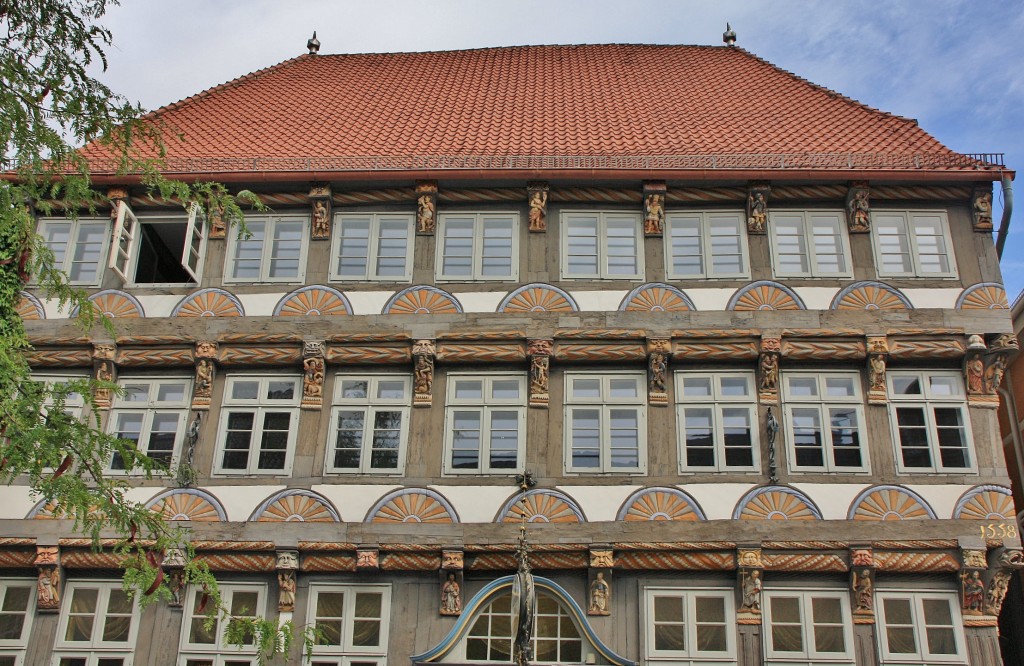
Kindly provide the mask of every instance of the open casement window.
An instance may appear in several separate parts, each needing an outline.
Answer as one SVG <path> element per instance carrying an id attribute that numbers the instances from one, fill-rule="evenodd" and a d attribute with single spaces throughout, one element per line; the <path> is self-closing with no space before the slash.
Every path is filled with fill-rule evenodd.
<path id="1" fill-rule="evenodd" d="M 861 393 L 861 378 L 857 372 L 831 373 L 810 373 L 792 372 L 783 375 L 783 394 L 786 434 L 789 446 L 790 468 L 795 471 L 850 472 L 868 471 L 867 451 L 863 441 L 863 399 Z"/>
<path id="2" fill-rule="evenodd" d="M 48 248 L 54 253 L 55 266 L 67 274 L 70 284 L 80 286 L 95 286 L 101 283 L 103 262 L 109 243 L 107 235 L 109 224 L 108 219 L 82 218 L 74 220 L 57 218 L 40 220 L 39 232 Z"/>
<path id="3" fill-rule="evenodd" d="M 163 284 L 170 285 L 199 283 L 205 249 L 205 216 L 199 205 L 191 204 L 187 217 L 180 214 L 147 215 L 137 218 L 126 202 L 119 202 L 109 256 L 109 267 L 124 282 L 138 285 Z"/>
<path id="4" fill-rule="evenodd" d="M 214 473 L 227 475 L 266 474 L 287 475 L 290 471 L 298 424 L 302 382 L 300 378 L 286 375 L 274 376 L 235 375 L 227 378 L 220 421 L 218 450 Z"/>
<path id="5" fill-rule="evenodd" d="M 525 441 L 526 403 L 526 379 L 524 375 L 494 373 L 489 375 L 449 374 L 447 380 L 445 443 L 445 473 L 508 473 L 519 468 Z"/>
<path id="6" fill-rule="evenodd" d="M 678 425 L 680 473 L 688 473 L 702 471 L 754 471 L 760 469 L 755 385 L 753 372 L 714 372 L 676 372 L 676 412 Z"/>
<path id="7" fill-rule="evenodd" d="M 313 648 L 313 659 L 303 662 L 311 666 L 357 666 L 382 665 L 386 662 L 390 616 L 390 585 L 344 585 L 310 584 L 307 621 L 313 625 L 319 634 Z"/>
<path id="8" fill-rule="evenodd" d="M 398 474 L 403 472 L 409 432 L 409 415 L 411 399 L 411 378 L 406 375 L 337 375 L 331 420 L 332 426 L 327 449 L 326 472 Z"/>
<path id="9" fill-rule="evenodd" d="M 33 579 L 0 579 L 0 666 L 23 666 L 24 655 L 31 629 L 34 611 L 37 581 Z"/>
<path id="10" fill-rule="evenodd" d="M 960 373 L 944 371 L 889 371 L 887 377 L 889 392 L 889 409 L 894 441 L 897 447 L 898 470 L 902 473 L 937 472 L 972 472 L 976 469 L 962 376 Z"/>
<path id="11" fill-rule="evenodd" d="M 674 666 L 695 666 L 709 663 L 736 663 L 735 632 L 735 621 L 732 590 L 703 589 L 650 588 L 645 590 L 645 598 L 646 658 L 652 662 L 669 662 Z"/>
<path id="12" fill-rule="evenodd" d="M 643 473 L 646 468 L 646 382 L 643 374 L 631 373 L 566 373 L 565 378 L 565 433 L 566 469 L 570 472 L 595 473 Z"/>
<path id="13" fill-rule="evenodd" d="M 358 281 L 363 280 L 397 282 L 411 281 L 413 249 L 413 216 L 401 214 L 344 213 L 335 215 L 334 222 L 332 261 L 330 279 L 337 281 Z"/>
<path id="14" fill-rule="evenodd" d="M 950 240 L 948 220 L 945 211 L 900 211 L 875 209 L 872 213 L 872 232 L 878 277 L 956 277 L 957 273 L 952 244 Z"/>
<path id="15" fill-rule="evenodd" d="M 109 255 L 108 265 L 123 282 L 129 282 L 128 274 L 130 261 L 135 250 L 138 239 L 138 220 L 134 213 L 125 201 L 117 201 L 114 229 Z"/>
<path id="16" fill-rule="evenodd" d="M 219 614 L 211 626 L 207 626 L 202 589 L 192 587 L 186 597 L 181 632 L 179 666 L 248 666 L 257 664 L 256 645 L 248 645 L 240 648 L 236 645 L 226 643 L 225 637 L 230 621 Z M 232 584 L 221 584 L 219 587 L 223 604 L 232 618 L 245 618 L 266 617 L 266 587 L 262 585 Z"/>
<path id="17" fill-rule="evenodd" d="M 771 213 L 769 223 L 775 276 L 780 277 L 852 277 L 849 246 L 845 228 L 846 224 L 843 212 L 823 211 L 796 211 L 782 210 Z"/>
<path id="18" fill-rule="evenodd" d="M 805 664 L 817 666 L 824 664 L 854 664 L 854 653 L 851 616 L 849 608 L 848 593 L 844 591 L 807 591 L 795 589 L 765 590 L 763 603 L 766 664 Z"/>
<path id="19" fill-rule="evenodd" d="M 120 382 L 125 394 L 115 396 L 108 424 L 111 434 L 133 442 L 138 450 L 147 455 L 166 469 L 170 469 L 184 436 L 191 396 L 191 378 L 166 378 L 157 379 L 137 378 L 121 378 Z M 109 471 L 126 471 L 124 461 L 119 453 L 115 452 L 109 464 Z"/>
<path id="20" fill-rule="evenodd" d="M 877 590 L 876 601 L 878 608 L 878 639 L 883 665 L 897 665 L 930 666 L 934 664 L 966 665 L 967 661 L 962 621 L 958 607 L 956 594 L 951 593 L 895 591 Z"/>
<path id="21" fill-rule="evenodd" d="M 607 212 L 563 212 L 560 219 L 561 234 L 561 277 L 565 279 L 612 279 L 633 280 L 644 279 L 643 240 L 640 214 Z"/>
<path id="22" fill-rule="evenodd" d="M 181 266 L 194 282 L 198 283 L 201 271 L 203 254 L 206 237 L 205 233 L 206 217 L 200 206 L 193 203 L 189 209 L 181 260 Z"/>
<path id="23" fill-rule="evenodd" d="M 749 277 L 745 220 L 742 212 L 716 211 L 671 212 L 666 216 L 665 233 L 666 265 L 668 278 L 678 280 L 697 278 L 736 278 Z"/>
<path id="24" fill-rule="evenodd" d="M 518 249 L 519 243 L 519 221 L 517 213 L 489 213 L 440 214 L 437 247 L 437 280 L 517 280 L 519 271 Z"/>
<path id="25" fill-rule="evenodd" d="M 131 666 L 134 652 L 138 621 L 138 604 L 123 590 L 121 581 L 72 581 L 67 584 L 64 594 L 52 663 L 56 666 Z"/>

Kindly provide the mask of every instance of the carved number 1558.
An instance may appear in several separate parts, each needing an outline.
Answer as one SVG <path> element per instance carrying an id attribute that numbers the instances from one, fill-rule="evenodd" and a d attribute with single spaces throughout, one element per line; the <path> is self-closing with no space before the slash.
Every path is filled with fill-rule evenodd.
<path id="1" fill-rule="evenodd" d="M 1002 538 L 1006 537 L 1013 538 L 1017 537 L 1017 530 L 1016 525 L 1004 523 L 991 523 L 980 526 L 981 538 Z"/>

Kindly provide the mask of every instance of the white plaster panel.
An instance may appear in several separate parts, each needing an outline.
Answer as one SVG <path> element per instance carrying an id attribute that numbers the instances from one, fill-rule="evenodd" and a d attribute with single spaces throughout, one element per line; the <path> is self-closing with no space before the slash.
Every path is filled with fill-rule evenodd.
<path id="1" fill-rule="evenodd" d="M 578 305 L 580 311 L 617 311 L 622 300 L 628 292 L 619 290 L 601 290 L 599 291 L 575 291 L 569 292 Z"/>
<path id="2" fill-rule="evenodd" d="M 463 308 L 464 312 L 483 313 L 495 313 L 501 301 L 509 292 L 452 292 L 453 296 L 459 301 Z"/>
<path id="3" fill-rule="evenodd" d="M 40 301 L 42 305 L 47 319 L 65 319 L 69 318 L 68 311 L 60 311 L 60 302 L 56 299 L 45 299 L 40 297 Z"/>
<path id="4" fill-rule="evenodd" d="M 326 497 L 334 504 L 343 522 L 363 522 L 367 513 L 377 501 L 390 492 L 403 486 L 392 485 L 324 484 L 312 486 L 312 490 Z"/>
<path id="5" fill-rule="evenodd" d="M 211 494 L 220 501 L 224 508 L 229 522 L 246 522 L 261 502 L 272 495 L 286 488 L 282 485 L 262 485 L 259 480 L 254 480 L 252 484 L 246 485 L 214 486 L 206 486 L 201 489 Z"/>
<path id="6" fill-rule="evenodd" d="M 186 295 L 143 295 L 133 294 L 141 304 L 146 317 L 170 317 L 175 306 L 188 296 Z"/>
<path id="7" fill-rule="evenodd" d="M 938 519 L 952 519 L 957 500 L 973 486 L 968 485 L 938 484 L 916 485 L 906 485 L 929 503 Z"/>
<path id="8" fill-rule="evenodd" d="M 742 496 L 753 487 L 753 484 L 729 483 L 708 483 L 704 484 L 681 484 L 677 486 L 688 493 L 697 501 L 708 520 L 731 519 L 736 505 Z"/>
<path id="9" fill-rule="evenodd" d="M 28 486 L 16 486 L 0 485 L 0 519 L 24 519 L 40 499 L 32 496 Z"/>
<path id="10" fill-rule="evenodd" d="M 576 501 L 589 522 L 608 521 L 614 521 L 620 507 L 627 498 L 642 486 L 633 485 L 629 486 L 561 486 L 557 488 Z"/>
<path id="11" fill-rule="evenodd" d="M 277 304 L 288 292 L 277 292 L 273 293 L 245 294 L 243 295 L 235 294 L 238 299 L 242 304 L 246 316 L 271 316 Z"/>
<path id="12" fill-rule="evenodd" d="M 792 289 L 800 296 L 808 310 L 828 310 L 833 300 L 839 289 L 831 287 L 797 287 Z"/>
<path id="13" fill-rule="evenodd" d="M 151 499 L 159 494 L 168 490 L 167 488 L 141 487 L 126 488 L 125 497 L 130 501 L 145 504 Z"/>
<path id="14" fill-rule="evenodd" d="M 901 289 L 913 306 L 917 309 L 932 308 L 951 309 L 955 308 L 957 299 L 962 292 L 960 288 L 950 289 L 935 288 L 927 289 Z"/>
<path id="15" fill-rule="evenodd" d="M 461 523 L 493 523 L 502 506 L 516 491 L 514 487 L 504 486 L 435 486 L 428 487 L 447 499 L 458 514 Z"/>
<path id="16" fill-rule="evenodd" d="M 397 292 L 389 291 L 358 291 L 346 292 L 342 290 L 349 301 L 354 315 L 380 315 L 387 301 Z"/>
<path id="17" fill-rule="evenodd" d="M 850 506 L 858 494 L 867 488 L 869 484 L 814 484 L 792 483 L 791 485 L 806 494 L 817 506 L 821 512 L 824 520 L 843 520 L 847 519 Z"/>
<path id="18" fill-rule="evenodd" d="M 717 289 L 685 289 L 683 290 L 692 301 L 697 311 L 725 311 L 729 301 L 736 290 L 731 288 L 727 289 L 719 288 Z"/>

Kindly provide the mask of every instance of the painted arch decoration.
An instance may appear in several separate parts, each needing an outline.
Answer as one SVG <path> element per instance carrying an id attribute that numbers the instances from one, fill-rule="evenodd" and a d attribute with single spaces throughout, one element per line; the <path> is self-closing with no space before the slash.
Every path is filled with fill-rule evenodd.
<path id="1" fill-rule="evenodd" d="M 837 293 L 829 308 L 833 310 L 894 310 L 913 309 L 911 302 L 901 291 L 893 287 L 877 281 L 862 281 L 848 285 Z"/>
<path id="2" fill-rule="evenodd" d="M 114 318 L 141 318 L 145 317 L 143 306 L 134 296 L 120 290 L 108 289 L 96 293 L 88 298 L 95 311 L 107 317 Z M 77 316 L 79 310 L 75 308 L 71 313 L 72 317 Z"/>
<path id="3" fill-rule="evenodd" d="M 342 292 L 329 286 L 319 285 L 310 285 L 298 289 L 285 295 L 277 304 L 273 312 L 273 316 L 311 316 L 352 315 L 351 305 Z"/>
<path id="4" fill-rule="evenodd" d="M 168 490 L 160 493 L 146 503 L 146 508 L 162 513 L 168 520 L 181 521 L 212 522 L 226 521 L 227 517 L 223 505 L 211 494 L 201 489 L 183 488 Z"/>
<path id="5" fill-rule="evenodd" d="M 778 485 L 754 487 L 740 499 L 733 513 L 733 519 L 746 520 L 822 520 L 822 515 L 819 509 L 807 495 L 791 487 Z"/>
<path id="6" fill-rule="evenodd" d="M 648 283 L 635 288 L 626 295 L 620 304 L 619 311 L 659 312 L 680 312 L 697 310 L 692 301 L 681 289 L 665 283 Z"/>
<path id="7" fill-rule="evenodd" d="M 382 314 L 458 314 L 463 312 L 463 308 L 457 299 L 449 293 L 436 287 L 425 285 L 416 285 L 404 289 L 393 295 L 387 302 L 382 310 Z"/>
<path id="8" fill-rule="evenodd" d="M 278 492 L 269 497 L 260 504 L 250 517 L 248 521 L 257 522 L 342 522 L 339 513 L 330 501 L 318 493 L 309 490 L 299 489 L 291 489 Z"/>
<path id="9" fill-rule="evenodd" d="M 511 312 L 515 313 L 534 312 L 578 312 L 579 308 L 574 299 L 565 291 L 551 285 L 540 283 L 531 283 L 518 288 L 509 293 L 499 304 L 496 311 L 500 313 Z"/>
<path id="10" fill-rule="evenodd" d="M 936 515 L 931 507 L 920 495 L 905 487 L 894 485 L 879 485 L 865 489 L 852 501 L 848 514 L 848 519 L 856 521 L 891 521 L 902 520 L 935 519 Z"/>
<path id="11" fill-rule="evenodd" d="M 17 309 L 19 316 L 24 320 L 38 320 L 45 319 L 45 311 L 41 303 L 38 298 L 26 291 L 22 291 Z"/>
<path id="12" fill-rule="evenodd" d="M 508 499 L 499 511 L 496 522 L 515 523 L 522 522 L 525 513 L 526 521 L 532 523 L 583 523 L 587 522 L 584 514 L 577 502 L 567 495 L 559 491 L 546 489 L 532 489 L 525 494 L 525 503 L 522 493 L 516 493 Z"/>
<path id="13" fill-rule="evenodd" d="M 466 603 L 463 611 L 455 625 L 443 639 L 432 648 L 411 658 L 412 664 L 442 663 L 449 661 L 462 660 L 457 654 L 482 612 L 494 602 L 510 592 L 514 577 L 510 575 L 499 578 L 487 584 Z M 534 580 L 538 596 L 547 596 L 563 610 L 578 631 L 581 643 L 581 657 L 577 663 L 583 663 L 587 654 L 594 653 L 598 664 L 610 664 L 616 666 L 638 666 L 638 662 L 630 660 L 617 654 L 601 641 L 592 628 L 586 614 L 567 591 L 555 582 L 545 577 L 535 575 Z M 509 635 L 510 650 L 513 637 Z M 563 659 L 560 663 L 573 663 Z"/>
<path id="14" fill-rule="evenodd" d="M 800 298 L 792 289 L 774 281 L 757 281 L 737 290 L 731 298 L 727 306 L 727 310 L 745 311 L 758 310 L 805 310 L 806 306 Z"/>
<path id="15" fill-rule="evenodd" d="M 981 485 L 970 489 L 964 493 L 956 503 L 953 515 L 953 519 L 968 519 L 1007 522 L 1014 524 L 1016 519 L 1011 490 L 1007 487 L 995 485 Z"/>
<path id="16" fill-rule="evenodd" d="M 457 513 L 448 501 L 441 495 L 433 490 L 422 488 L 404 488 L 389 493 L 380 499 L 368 512 L 364 522 L 385 523 L 419 523 L 452 524 L 460 522 Z"/>
<path id="17" fill-rule="evenodd" d="M 617 521 L 704 521 L 706 517 L 699 505 L 690 495 L 677 488 L 667 487 L 655 487 L 638 490 L 624 502 L 617 515 Z"/>
<path id="18" fill-rule="evenodd" d="M 985 282 L 966 287 L 956 301 L 956 309 L 1010 309 L 1005 289 L 1002 284 L 991 282 Z"/>
<path id="19" fill-rule="evenodd" d="M 171 315 L 181 317 L 229 317 L 244 316 L 244 308 L 236 296 L 225 290 L 218 288 L 207 288 L 195 292 L 187 296 L 175 306 Z"/>

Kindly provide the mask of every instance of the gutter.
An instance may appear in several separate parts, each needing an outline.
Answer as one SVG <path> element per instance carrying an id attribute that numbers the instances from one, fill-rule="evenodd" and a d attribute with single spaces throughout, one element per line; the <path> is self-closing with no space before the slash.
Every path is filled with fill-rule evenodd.
<path id="1" fill-rule="evenodd" d="M 1001 178 L 1001 186 L 1003 194 L 1003 206 L 1001 222 L 997 234 L 996 242 L 997 258 L 1001 259 L 1005 243 L 1008 235 L 1009 227 L 1013 206 L 1013 196 L 1011 176 L 1005 173 Z"/>

